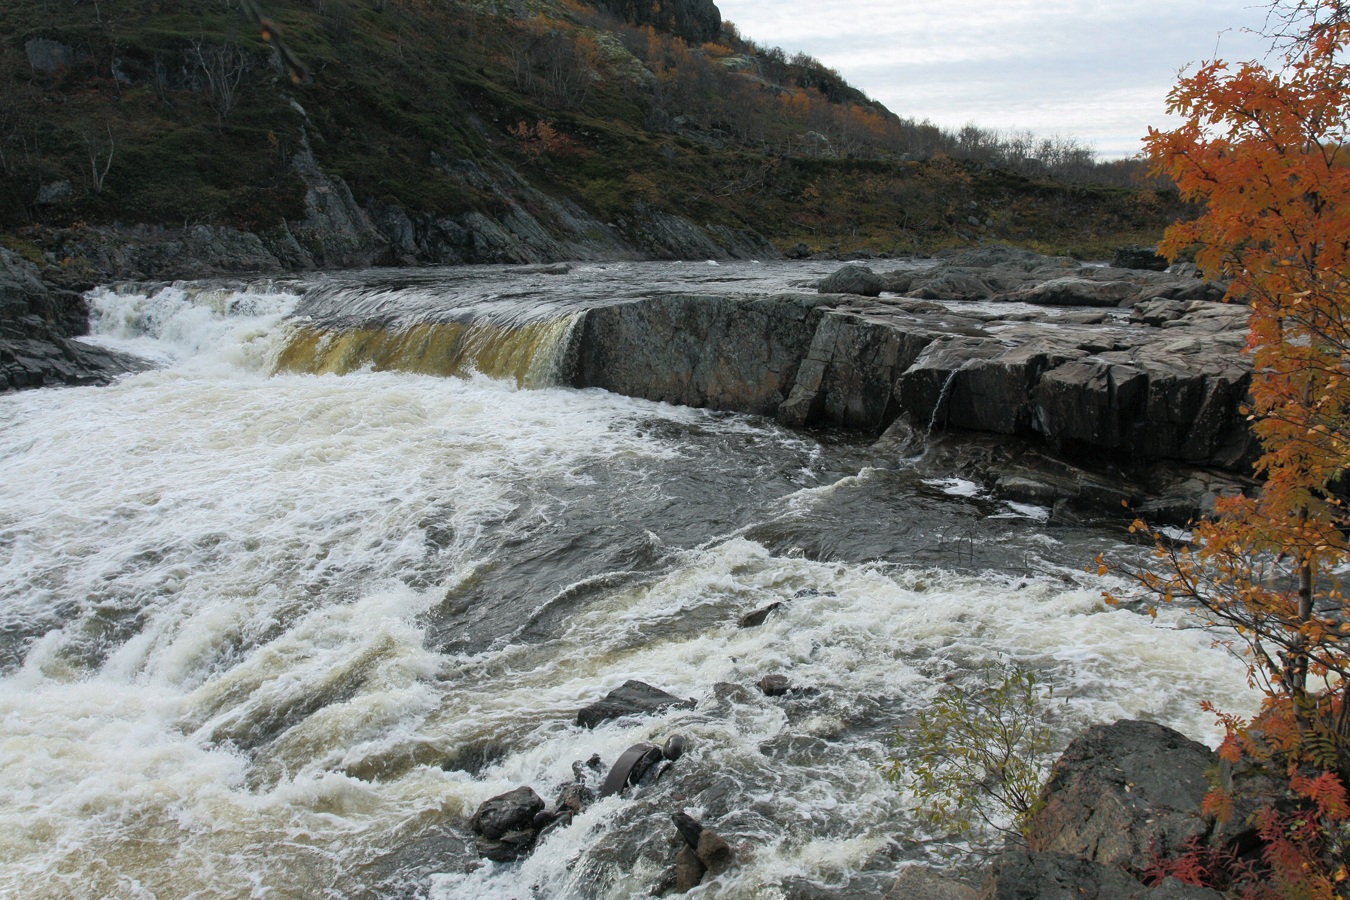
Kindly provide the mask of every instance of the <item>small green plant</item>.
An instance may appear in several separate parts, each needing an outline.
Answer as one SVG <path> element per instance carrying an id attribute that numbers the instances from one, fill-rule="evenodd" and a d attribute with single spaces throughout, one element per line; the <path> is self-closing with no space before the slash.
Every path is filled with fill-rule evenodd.
<path id="1" fill-rule="evenodd" d="M 945 685 L 929 707 L 919 713 L 916 731 L 896 730 L 894 751 L 884 769 L 887 778 L 914 794 L 918 798 L 917 814 L 928 824 L 969 843 L 972 849 L 989 848 L 1002 837 L 1022 841 L 1031 816 L 1040 808 L 1042 786 L 1055 745 L 1046 705 L 1051 691 L 1041 686 L 1034 671 L 1016 664 L 987 668 L 973 688 L 958 684 Z"/>

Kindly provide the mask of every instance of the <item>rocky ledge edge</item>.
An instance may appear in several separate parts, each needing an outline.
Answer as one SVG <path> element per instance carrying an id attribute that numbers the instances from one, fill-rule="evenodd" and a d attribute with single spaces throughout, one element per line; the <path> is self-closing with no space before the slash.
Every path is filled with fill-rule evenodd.
<path id="1" fill-rule="evenodd" d="M 846 266 L 807 293 L 714 295 L 667 293 L 589 308 L 570 331 L 560 382 L 659 401 L 769 416 L 792 428 L 824 427 L 875 434 L 877 466 L 909 465 L 937 476 L 973 479 L 998 499 L 1049 506 L 1052 522 L 1072 522 L 1129 507 L 1156 522 L 1180 524 L 1213 509 L 1217 497 L 1247 488 L 1256 448 L 1241 409 L 1250 381 L 1244 306 L 1220 302 L 1225 289 L 1184 269 L 1164 271 L 1093 266 L 1008 248 L 982 248 L 953 255 L 929 267 L 877 275 L 860 266 Z M 0 248 L 0 390 L 55 384 L 103 383 L 145 364 L 74 340 L 89 327 L 81 296 L 43 283 L 36 266 Z"/>
<path id="2" fill-rule="evenodd" d="M 819 284 L 816 293 L 715 296 L 671 293 L 590 309 L 574 329 L 563 381 L 683 405 L 764 415 L 792 427 L 828 427 L 882 435 L 876 446 L 878 465 L 911 465 L 943 478 L 958 476 L 976 480 L 1002 499 L 1051 506 L 1053 521 L 1071 521 L 1128 506 L 1155 521 L 1180 524 L 1213 508 L 1216 497 L 1246 488 L 1257 449 L 1241 409 L 1252 375 L 1245 348 L 1247 311 L 1241 304 L 1222 303 L 1226 286 L 1201 280 L 1186 266 L 1163 272 L 1094 266 L 1009 248 L 982 248 L 951 256 L 926 269 L 880 274 L 848 265 Z"/>

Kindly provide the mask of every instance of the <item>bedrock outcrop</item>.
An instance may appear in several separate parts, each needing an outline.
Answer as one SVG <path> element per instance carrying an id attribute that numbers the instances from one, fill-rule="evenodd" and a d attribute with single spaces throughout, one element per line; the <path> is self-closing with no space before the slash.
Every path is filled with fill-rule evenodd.
<path id="1" fill-rule="evenodd" d="M 575 330 L 564 381 L 654 400 L 772 416 L 790 427 L 823 426 L 885 434 L 878 446 L 887 453 L 910 456 L 962 434 L 971 446 L 995 438 L 1002 452 L 985 454 L 988 481 L 1006 482 L 1012 499 L 1106 505 L 1180 492 L 1164 511 L 1183 521 L 1249 473 L 1256 449 L 1240 407 L 1250 383 L 1244 306 L 1217 302 L 1224 289 L 1189 275 L 1094 267 L 1014 250 L 981 249 L 924 271 L 885 275 L 890 292 L 870 297 L 876 282 L 849 268 L 826 285 L 859 284 L 858 294 L 656 295 L 586 311 Z M 1066 487 L 1063 461 L 1112 473 L 1114 488 L 1077 481 Z M 1137 492 L 1115 488 L 1159 465 L 1172 467 L 1164 479 L 1146 477 Z M 1030 447 L 1010 469 L 1009 446 Z M 911 290 L 924 296 L 891 296 L 893 289 Z M 1214 478 L 1194 479 L 1197 469 L 1220 474 Z"/>
<path id="2" fill-rule="evenodd" d="M 1032 439 L 1069 458 L 1117 462 L 1138 467 L 1165 459 L 1237 472 L 1249 458 L 1251 444 L 1238 405 L 1247 392 L 1251 369 L 1243 356 L 1245 313 L 1241 307 L 1201 300 L 1173 301 L 1175 315 L 1149 323 L 1120 308 L 1110 310 L 922 300 L 913 298 L 802 294 L 770 296 L 664 295 L 587 311 L 577 331 L 571 382 L 655 400 L 770 415 L 791 426 L 832 426 L 880 433 L 902 417 L 921 432 L 968 431 Z"/>

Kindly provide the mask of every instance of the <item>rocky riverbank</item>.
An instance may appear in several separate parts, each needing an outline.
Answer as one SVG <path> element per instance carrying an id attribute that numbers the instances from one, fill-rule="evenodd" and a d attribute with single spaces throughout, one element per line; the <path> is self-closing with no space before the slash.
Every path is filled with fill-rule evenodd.
<path id="1" fill-rule="evenodd" d="M 55 385 L 104 384 L 122 374 L 144 368 L 145 364 L 132 358 L 73 340 L 89 331 L 88 308 L 79 293 L 47 285 L 41 278 L 37 267 L 0 247 L 0 391 Z"/>

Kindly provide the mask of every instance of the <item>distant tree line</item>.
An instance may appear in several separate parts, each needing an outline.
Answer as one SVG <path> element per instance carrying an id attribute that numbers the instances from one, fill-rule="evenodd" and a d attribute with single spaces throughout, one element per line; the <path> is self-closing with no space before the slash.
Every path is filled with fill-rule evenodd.
<path id="1" fill-rule="evenodd" d="M 999 131 L 970 124 L 954 131 L 894 114 L 852 86 L 839 73 L 804 53 L 792 54 L 742 38 L 732 22 L 723 22 L 718 39 L 698 44 L 651 25 L 632 24 L 609 11 L 572 0 L 564 0 L 565 19 L 541 14 L 516 22 L 500 32 L 494 53 L 508 62 L 517 88 L 558 109 L 594 112 L 600 85 L 621 77 L 622 62 L 601 35 L 617 35 L 624 49 L 648 72 L 644 85 L 645 125 L 653 130 L 683 133 L 716 144 L 738 146 L 770 154 L 865 159 L 890 158 L 929 160 L 943 156 L 1029 176 L 1075 183 L 1159 187 L 1167 186 L 1148 177 L 1146 164 L 1136 160 L 1100 160 L 1093 148 L 1073 137 L 1040 136 L 1028 131 Z"/>

